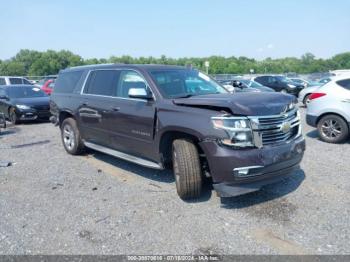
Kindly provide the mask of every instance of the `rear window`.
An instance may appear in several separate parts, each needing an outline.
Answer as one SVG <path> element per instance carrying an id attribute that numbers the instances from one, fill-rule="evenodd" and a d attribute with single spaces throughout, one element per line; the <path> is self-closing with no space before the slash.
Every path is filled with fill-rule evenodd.
<path id="1" fill-rule="evenodd" d="M 97 70 L 91 72 L 85 87 L 84 88 L 84 93 L 87 94 L 99 95 L 108 96 L 115 96 L 116 94 L 120 72 L 119 70 Z"/>
<path id="2" fill-rule="evenodd" d="M 350 79 L 345 79 L 343 80 L 337 81 L 337 84 L 342 87 L 348 90 L 350 90 Z"/>
<path id="3" fill-rule="evenodd" d="M 68 71 L 70 72 L 66 72 L 60 73 L 60 74 L 55 83 L 55 93 L 72 93 L 75 88 L 77 85 L 82 75 L 83 71 Z"/>

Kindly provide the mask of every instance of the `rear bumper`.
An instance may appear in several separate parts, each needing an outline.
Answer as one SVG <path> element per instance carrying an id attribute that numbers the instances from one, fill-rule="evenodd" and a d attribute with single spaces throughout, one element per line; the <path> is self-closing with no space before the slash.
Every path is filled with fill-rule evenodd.
<path id="1" fill-rule="evenodd" d="M 317 119 L 318 117 L 316 116 L 307 114 L 306 117 L 306 123 L 311 126 L 314 127 L 318 126 L 317 125 Z"/>
<path id="2" fill-rule="evenodd" d="M 305 150 L 305 141 L 302 136 L 289 143 L 276 146 L 272 146 L 263 148 L 245 149 L 236 150 L 220 146 L 215 142 L 203 142 L 200 144 L 207 157 L 211 175 L 213 180 L 213 185 L 215 189 L 221 197 L 235 196 L 259 190 L 264 185 L 271 184 L 288 176 L 298 169 Z M 238 172 L 242 169 L 242 173 Z"/>

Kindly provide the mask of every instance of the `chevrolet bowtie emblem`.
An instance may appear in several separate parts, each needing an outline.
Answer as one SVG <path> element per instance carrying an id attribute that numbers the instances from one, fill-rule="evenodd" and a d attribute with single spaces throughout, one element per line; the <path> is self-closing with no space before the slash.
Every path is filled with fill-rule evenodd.
<path id="1" fill-rule="evenodd" d="M 291 130 L 291 126 L 290 122 L 287 122 L 283 123 L 280 129 L 283 133 L 287 133 Z"/>

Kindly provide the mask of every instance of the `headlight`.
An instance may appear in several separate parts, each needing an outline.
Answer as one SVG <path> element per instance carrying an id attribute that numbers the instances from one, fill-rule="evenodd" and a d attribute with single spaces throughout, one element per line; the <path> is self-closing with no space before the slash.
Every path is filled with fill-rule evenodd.
<path id="1" fill-rule="evenodd" d="M 220 129 L 226 131 L 227 137 L 220 140 L 221 143 L 228 146 L 247 147 L 254 146 L 253 140 L 253 136 L 251 127 L 250 122 L 247 118 L 241 117 L 213 117 L 211 118 L 214 128 Z"/>
<path id="2" fill-rule="evenodd" d="M 291 88 L 295 88 L 297 86 L 290 84 L 288 84 L 288 87 Z"/>
<path id="3" fill-rule="evenodd" d="M 26 105 L 17 105 L 15 106 L 19 109 L 26 110 L 26 109 L 30 109 L 30 107 Z"/>

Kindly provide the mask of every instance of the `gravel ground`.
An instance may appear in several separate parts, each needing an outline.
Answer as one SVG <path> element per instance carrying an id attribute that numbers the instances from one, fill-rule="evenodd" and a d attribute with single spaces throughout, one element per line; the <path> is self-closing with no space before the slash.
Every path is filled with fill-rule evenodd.
<path id="1" fill-rule="evenodd" d="M 95 152 L 82 156 L 70 156 L 64 150 L 60 140 L 59 129 L 48 123 L 11 126 L 0 135 L 0 159 L 14 162 L 13 166 L 0 169 L 0 254 L 186 254 L 193 253 L 206 254 L 210 253 L 223 254 L 350 254 L 350 188 L 349 163 L 350 144 L 337 145 L 322 143 L 313 129 L 304 124 L 304 132 L 307 143 L 307 150 L 300 170 L 291 177 L 279 183 L 265 187 L 262 191 L 234 198 L 220 199 L 208 188 L 205 195 L 198 201 L 184 202 L 177 197 L 172 172 L 151 170 Z"/>

